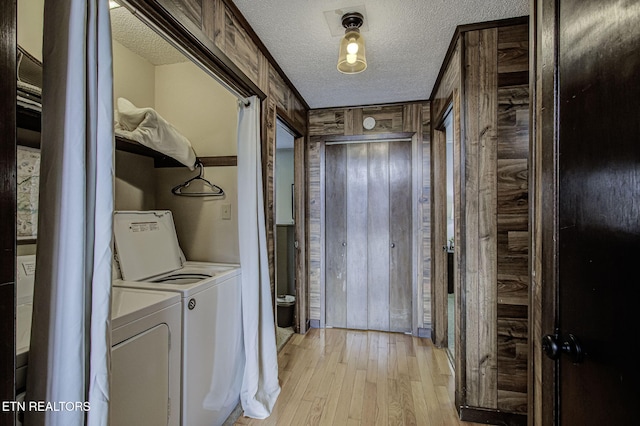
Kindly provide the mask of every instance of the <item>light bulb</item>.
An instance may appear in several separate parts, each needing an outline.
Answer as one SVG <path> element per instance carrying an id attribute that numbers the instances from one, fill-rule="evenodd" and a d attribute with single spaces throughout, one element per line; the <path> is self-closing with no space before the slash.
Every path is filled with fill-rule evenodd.
<path id="1" fill-rule="evenodd" d="M 353 37 L 352 39 L 350 39 L 346 49 L 348 53 L 354 55 L 358 53 L 359 48 L 357 43 Z"/>
<path id="2" fill-rule="evenodd" d="M 346 60 L 348 64 L 352 64 L 356 63 L 357 58 L 357 54 L 347 54 L 346 56 Z"/>

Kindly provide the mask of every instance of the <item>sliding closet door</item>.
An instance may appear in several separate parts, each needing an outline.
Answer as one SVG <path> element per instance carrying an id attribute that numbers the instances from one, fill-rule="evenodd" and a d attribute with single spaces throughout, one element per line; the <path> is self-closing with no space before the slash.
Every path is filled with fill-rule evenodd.
<path id="1" fill-rule="evenodd" d="M 347 230 L 346 215 L 347 180 L 346 175 L 347 145 L 326 146 L 325 159 L 326 163 L 325 170 L 326 179 L 325 198 L 325 243 L 326 261 L 325 265 L 326 325 L 341 328 L 347 328 L 346 291 L 347 250 L 346 245 Z"/>
<path id="2" fill-rule="evenodd" d="M 411 217 L 412 213 L 411 196 L 411 144 L 404 142 L 391 142 L 389 146 L 389 179 L 390 201 L 389 205 L 390 215 L 390 235 L 391 241 L 390 248 L 390 331 L 411 331 L 412 294 L 411 279 Z"/>
<path id="3" fill-rule="evenodd" d="M 328 145 L 325 151 L 325 242 L 326 264 L 325 279 L 326 301 L 326 325 L 332 327 L 407 332 L 411 331 L 412 306 L 411 261 L 411 142 L 372 142 Z"/>
<path id="4" fill-rule="evenodd" d="M 369 309 L 368 316 L 368 329 L 390 331 L 390 314 L 389 310 L 390 294 L 390 262 L 386 260 L 390 258 L 390 212 L 388 207 L 390 199 L 389 184 L 389 143 L 372 143 L 368 145 L 369 150 L 368 199 L 368 215 L 365 221 L 368 226 L 367 232 L 369 236 L 366 259 L 368 264 L 369 278 L 368 292 L 367 296 Z"/>

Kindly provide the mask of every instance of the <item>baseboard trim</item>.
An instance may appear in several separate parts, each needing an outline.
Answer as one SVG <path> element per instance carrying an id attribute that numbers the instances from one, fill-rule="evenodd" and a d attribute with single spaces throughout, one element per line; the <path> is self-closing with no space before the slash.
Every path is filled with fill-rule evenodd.
<path id="1" fill-rule="evenodd" d="M 430 339 L 431 337 L 431 330 L 430 328 L 426 328 L 418 327 L 418 337 L 421 338 L 426 338 Z"/>
<path id="2" fill-rule="evenodd" d="M 461 421 L 469 422 L 489 424 L 501 426 L 527 426 L 527 416 L 523 414 L 510 413 L 474 407 L 460 407 L 459 413 Z"/>

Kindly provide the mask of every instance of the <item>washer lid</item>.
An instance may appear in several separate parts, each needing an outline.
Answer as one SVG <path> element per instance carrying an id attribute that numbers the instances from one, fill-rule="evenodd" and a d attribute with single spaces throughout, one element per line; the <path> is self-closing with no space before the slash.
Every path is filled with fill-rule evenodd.
<path id="1" fill-rule="evenodd" d="M 161 274 L 173 271 L 181 268 L 184 260 L 178 242 L 171 210 L 161 211 L 114 211 L 114 236 L 116 252 L 122 275 L 122 280 L 138 281 Z"/>

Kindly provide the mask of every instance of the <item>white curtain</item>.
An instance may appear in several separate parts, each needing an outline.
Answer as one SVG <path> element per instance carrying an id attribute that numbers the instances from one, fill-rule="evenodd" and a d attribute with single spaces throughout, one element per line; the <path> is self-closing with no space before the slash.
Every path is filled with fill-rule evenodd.
<path id="1" fill-rule="evenodd" d="M 58 405 L 58 411 L 26 411 L 25 425 L 108 425 L 110 333 L 111 249 L 113 200 L 113 109 L 111 35 L 108 2 L 101 0 L 45 0 L 43 62 L 44 66 L 41 165 L 37 258 L 31 341 L 28 370 L 27 400 L 57 404 L 64 402 L 89 404 L 80 406 Z"/>
<path id="2" fill-rule="evenodd" d="M 240 263 L 242 268 L 242 314 L 246 362 L 241 392 L 241 401 L 245 416 L 260 419 L 269 417 L 280 391 L 278 372 L 274 317 L 272 308 L 270 282 L 267 254 L 265 216 L 263 198 L 260 138 L 260 106 L 258 98 L 254 96 L 248 99 L 249 105 L 239 102 L 238 145 L 238 215 Z"/>

